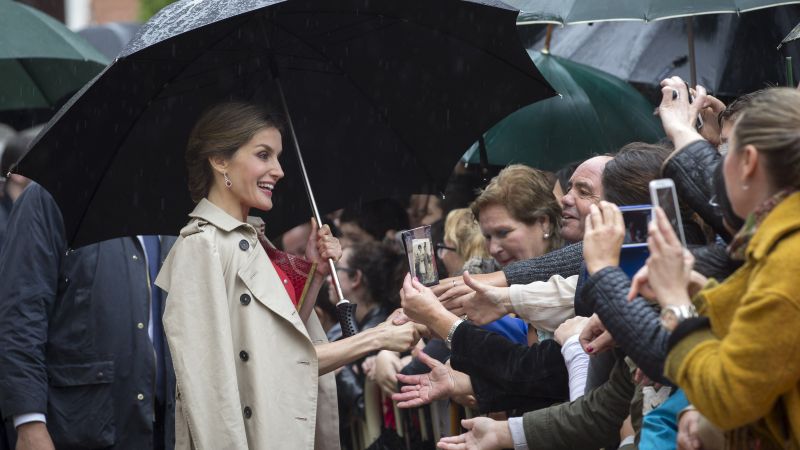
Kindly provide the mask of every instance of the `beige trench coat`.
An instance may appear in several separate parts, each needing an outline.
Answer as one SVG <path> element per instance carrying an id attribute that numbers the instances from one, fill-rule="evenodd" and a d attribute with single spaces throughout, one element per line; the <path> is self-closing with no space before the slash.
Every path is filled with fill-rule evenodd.
<path id="1" fill-rule="evenodd" d="M 163 322 L 177 378 L 176 409 L 176 449 L 193 448 L 202 450 L 241 449 L 339 449 L 338 418 L 335 380 L 333 373 L 318 377 L 318 362 L 314 345 L 327 342 L 318 318 L 313 313 L 305 325 L 301 320 L 280 279 L 259 242 L 255 228 L 232 217 L 204 198 L 190 215 L 192 219 L 184 229 L 165 262 L 155 283 L 168 293 Z"/>

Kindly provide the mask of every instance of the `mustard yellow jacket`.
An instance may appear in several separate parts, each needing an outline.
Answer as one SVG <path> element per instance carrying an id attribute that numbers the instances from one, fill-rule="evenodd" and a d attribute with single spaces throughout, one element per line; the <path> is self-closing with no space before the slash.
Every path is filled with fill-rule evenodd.
<path id="1" fill-rule="evenodd" d="M 692 404 L 713 423 L 725 430 L 736 430 L 727 434 L 728 445 L 735 447 L 746 445 L 741 439 L 756 436 L 761 439 L 761 448 L 800 448 L 800 193 L 794 193 L 775 207 L 763 221 L 747 247 L 745 264 L 723 283 L 709 286 L 694 299 L 700 313 L 710 318 L 711 329 L 692 333 L 675 345 L 669 353 L 665 368 L 666 376 L 683 388 Z"/>

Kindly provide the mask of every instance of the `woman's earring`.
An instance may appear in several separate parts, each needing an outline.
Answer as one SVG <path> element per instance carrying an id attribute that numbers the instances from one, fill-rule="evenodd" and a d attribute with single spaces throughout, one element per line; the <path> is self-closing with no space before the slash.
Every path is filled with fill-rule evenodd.
<path id="1" fill-rule="evenodd" d="M 232 184 L 232 183 L 226 172 L 224 172 L 223 175 L 225 180 L 225 184 L 227 188 L 231 188 Z"/>
<path id="2" fill-rule="evenodd" d="M 549 239 L 550 235 L 549 232 L 545 232 L 543 235 L 544 240 L 545 239 Z"/>
<path id="3" fill-rule="evenodd" d="M 742 190 L 747 190 L 749 189 L 749 185 L 747 184 L 742 184 L 741 186 Z"/>

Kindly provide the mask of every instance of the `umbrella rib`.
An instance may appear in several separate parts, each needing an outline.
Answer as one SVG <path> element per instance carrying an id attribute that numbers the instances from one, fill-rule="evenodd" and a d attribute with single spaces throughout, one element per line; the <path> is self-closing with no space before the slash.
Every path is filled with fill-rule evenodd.
<path id="1" fill-rule="evenodd" d="M 45 99 L 49 106 L 52 108 L 55 102 L 53 99 L 51 99 L 47 92 L 43 88 L 39 87 L 42 86 L 39 79 L 34 74 L 27 66 L 26 62 L 27 58 L 21 58 L 17 60 L 20 66 L 30 78 L 34 83 L 34 84 Z"/>
<path id="2" fill-rule="evenodd" d="M 92 193 L 83 214 L 81 216 L 72 234 L 69 238 L 69 242 L 72 243 L 78 234 L 78 231 L 85 220 L 89 207 L 93 202 L 99 190 L 99 186 L 103 183 L 108 173 L 109 169 L 115 160 L 115 157 L 121 146 L 119 144 L 124 142 L 131 133 L 133 129 L 148 108 L 142 108 L 137 114 L 135 119 L 130 127 L 125 132 L 118 141 L 118 145 L 114 146 L 115 151 L 114 155 L 110 155 L 108 162 L 105 166 L 99 181 L 96 185 L 97 187 Z M 167 85 L 181 74 L 186 67 L 201 57 L 203 53 L 199 53 L 196 57 L 190 60 L 172 77 L 166 83 L 162 83 L 159 90 L 153 98 L 157 97 L 164 88 Z M 237 27 L 232 27 L 232 30 L 222 35 L 214 44 L 218 43 L 232 34 L 237 31 Z"/>

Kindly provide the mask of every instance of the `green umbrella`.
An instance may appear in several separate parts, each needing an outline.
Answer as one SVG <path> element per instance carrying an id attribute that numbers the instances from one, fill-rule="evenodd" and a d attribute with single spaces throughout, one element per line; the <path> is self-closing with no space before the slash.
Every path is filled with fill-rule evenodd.
<path id="1" fill-rule="evenodd" d="M 529 51 L 535 64 L 546 79 L 560 95 L 527 106 L 508 116 L 485 133 L 483 138 L 489 163 L 495 165 L 520 163 L 546 170 L 554 170 L 569 162 L 585 159 L 593 154 L 616 151 L 625 144 L 636 141 L 655 142 L 664 136 L 660 121 L 653 114 L 654 106 L 626 82 L 602 71 L 555 56 L 538 52 Z M 478 163 L 480 159 L 480 143 L 475 143 L 462 158 L 471 163 Z"/>
<path id="2" fill-rule="evenodd" d="M 26 5 L 8 0 L 0 0 L 0 112 L 20 110 L 53 109 L 101 71 L 107 64 L 106 58 L 78 35 L 50 16 Z"/>

